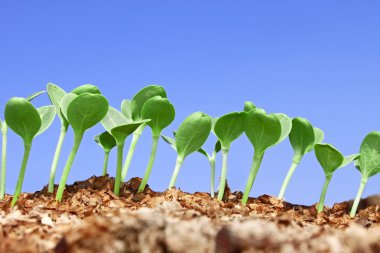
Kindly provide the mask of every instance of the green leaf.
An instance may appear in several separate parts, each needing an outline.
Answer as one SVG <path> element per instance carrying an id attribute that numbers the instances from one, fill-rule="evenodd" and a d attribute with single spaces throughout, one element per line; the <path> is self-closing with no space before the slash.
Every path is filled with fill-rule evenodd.
<path id="1" fill-rule="evenodd" d="M 97 94 L 101 94 L 101 92 L 98 87 L 95 86 L 91 84 L 86 84 L 81 86 L 80 86 L 72 90 L 71 93 L 78 95 L 80 95 L 86 93 Z"/>
<path id="2" fill-rule="evenodd" d="M 111 131 L 111 133 L 115 138 L 116 139 L 118 144 L 120 144 L 124 143 L 126 138 L 131 134 L 142 124 L 146 122 L 147 121 L 135 121 L 113 128 Z"/>
<path id="3" fill-rule="evenodd" d="M 178 129 L 175 139 L 176 147 L 178 155 L 183 159 L 190 154 L 196 151 L 201 148 L 206 141 L 210 133 L 212 124 L 210 116 L 201 112 L 195 112 L 187 117 L 181 124 Z"/>
<path id="4" fill-rule="evenodd" d="M 176 151 L 177 151 L 175 140 L 175 139 L 172 138 L 164 135 L 161 135 L 161 138 L 167 143 Z"/>
<path id="5" fill-rule="evenodd" d="M 306 152 L 307 153 L 313 150 L 314 150 L 314 146 L 317 144 L 319 144 L 323 142 L 324 138 L 324 132 L 320 129 L 315 127 L 313 128 L 314 134 L 314 144 L 307 149 Z"/>
<path id="6" fill-rule="evenodd" d="M 241 136 L 244 131 L 244 129 L 246 114 L 245 112 L 234 112 L 225 115 L 219 118 L 218 119 L 215 124 L 214 129 L 216 135 L 220 141 L 223 149 L 227 149 L 228 150 L 232 142 L 236 139 Z"/>
<path id="7" fill-rule="evenodd" d="M 367 177 L 371 177 L 379 173 L 380 171 L 380 132 L 375 131 L 368 134 L 363 141 L 360 148 L 360 156 L 359 158 L 360 170 L 363 176 Z"/>
<path id="8" fill-rule="evenodd" d="M 122 101 L 121 107 L 121 111 L 124 116 L 130 121 L 132 121 L 132 117 L 131 104 L 131 100 L 128 100 L 126 99 Z"/>
<path id="9" fill-rule="evenodd" d="M 54 120 L 55 119 L 56 111 L 55 107 L 52 105 L 48 106 L 44 106 L 37 109 L 41 119 L 41 126 L 37 134 L 38 135 L 42 134 L 44 132 L 50 127 Z"/>
<path id="10" fill-rule="evenodd" d="M 215 145 L 214 150 L 215 153 L 217 153 L 221 151 L 221 142 L 218 140 Z"/>
<path id="11" fill-rule="evenodd" d="M 266 114 L 264 110 L 260 109 L 254 109 L 246 113 L 247 114 L 245 126 L 245 132 L 248 138 L 253 145 L 255 150 L 255 153 L 260 154 L 264 154 L 265 150 L 274 145 L 280 140 L 282 132 L 281 123 L 277 116 L 273 115 Z"/>
<path id="12" fill-rule="evenodd" d="M 282 113 L 275 113 L 277 114 L 273 114 L 279 119 L 281 126 L 281 136 L 280 138 L 276 144 L 277 144 L 281 142 L 286 138 L 288 137 L 290 132 L 291 132 L 292 126 L 292 120 L 286 115 Z"/>
<path id="13" fill-rule="evenodd" d="M 41 91 L 34 93 L 26 98 L 28 101 L 31 101 L 37 97 L 45 93 L 45 91 Z"/>
<path id="14" fill-rule="evenodd" d="M 315 142 L 314 129 L 310 122 L 306 119 L 305 118 L 297 117 L 292 120 L 292 129 L 289 135 L 289 139 L 292 147 L 295 153 L 298 157 L 301 157 L 312 150 L 313 150 L 314 144 Z"/>
<path id="15" fill-rule="evenodd" d="M 18 98 L 14 97 L 9 100 L 6 105 L 5 110 L 5 120 L 10 128 L 17 134 L 22 137 L 25 144 L 31 144 L 33 139 L 39 131 L 41 127 L 41 119 L 39 114 L 37 110 L 29 101 L 24 98 Z"/>
<path id="16" fill-rule="evenodd" d="M 322 167 L 324 171 L 326 176 L 331 176 L 335 170 L 341 167 L 344 161 L 344 158 L 342 154 L 335 148 L 332 145 L 328 144 L 316 144 L 314 148 L 315 150 L 315 154 L 317 158 L 318 161 Z"/>
<path id="17" fill-rule="evenodd" d="M 145 103 L 146 102 L 151 98 L 155 97 L 156 96 L 162 96 L 160 97 L 165 98 L 167 97 L 165 89 L 161 86 L 155 85 L 149 85 L 151 86 L 147 86 L 142 89 L 137 93 L 136 93 L 132 99 L 130 107 L 133 120 L 140 120 L 143 118 L 142 114 L 142 110 Z"/>
<path id="18" fill-rule="evenodd" d="M 78 134 L 82 134 L 88 129 L 92 127 L 98 123 L 104 118 L 107 113 L 109 105 L 107 100 L 104 96 L 97 94 L 83 93 L 72 100 L 67 107 L 67 118 L 75 133 Z"/>
<path id="19" fill-rule="evenodd" d="M 159 96 L 156 96 L 146 101 L 142 109 L 141 115 L 143 119 L 148 119 L 152 120 L 146 123 L 151 127 L 153 135 L 159 136 L 162 130 L 168 126 L 172 123 L 175 117 L 175 111 L 174 107 L 167 98 L 163 98 Z"/>
<path id="20" fill-rule="evenodd" d="M 256 106 L 250 101 L 246 101 L 244 104 L 244 111 L 247 112 L 251 110 L 256 108 Z"/>
<path id="21" fill-rule="evenodd" d="M 341 166 L 340 167 L 340 168 L 344 167 L 348 165 L 354 161 L 356 161 L 360 156 L 360 154 L 354 154 L 344 157 L 344 160 Z"/>
<path id="22" fill-rule="evenodd" d="M 104 151 L 109 152 L 116 146 L 116 141 L 114 137 L 107 131 L 106 131 L 101 134 L 96 136 L 95 137 L 94 141 L 100 145 L 104 150 Z"/>
<path id="23" fill-rule="evenodd" d="M 57 114 L 60 119 L 62 124 L 67 126 L 68 124 L 68 122 L 63 114 L 61 110 L 60 102 L 65 95 L 67 94 L 63 89 L 56 85 L 52 83 L 48 83 L 46 89 L 51 102 L 55 107 Z"/>
<path id="24" fill-rule="evenodd" d="M 60 103 L 61 112 L 66 121 L 68 117 L 67 113 L 68 109 L 68 108 L 70 104 L 74 99 L 78 97 L 78 95 L 72 93 L 68 93 L 64 95 L 61 100 Z"/>

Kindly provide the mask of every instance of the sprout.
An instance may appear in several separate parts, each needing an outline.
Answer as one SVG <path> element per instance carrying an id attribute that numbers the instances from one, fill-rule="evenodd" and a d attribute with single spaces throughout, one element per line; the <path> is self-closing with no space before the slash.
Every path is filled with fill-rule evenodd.
<path id="1" fill-rule="evenodd" d="M 66 184 L 67 178 L 84 135 L 85 131 L 97 124 L 104 118 L 108 110 L 108 102 L 106 98 L 99 94 L 93 94 L 86 92 L 79 95 L 71 93 L 66 94 L 62 99 L 60 103 L 61 111 L 72 127 L 74 131 L 74 144 L 71 152 L 64 169 L 60 182 L 56 196 L 56 201 L 61 201 Z"/>
<path id="2" fill-rule="evenodd" d="M 103 171 L 102 175 L 105 176 L 107 175 L 107 171 L 109 158 L 110 151 L 116 146 L 116 141 L 114 137 L 109 133 L 106 131 L 99 135 L 95 136 L 94 140 L 99 146 L 103 148 L 105 155 L 104 153 L 104 158 Z"/>
<path id="3" fill-rule="evenodd" d="M 303 118 L 297 117 L 292 120 L 292 128 L 289 137 L 290 142 L 294 151 L 293 159 L 292 160 L 292 164 L 282 185 L 278 198 L 283 200 L 286 189 L 291 178 L 296 168 L 302 159 L 305 154 L 313 150 L 315 145 L 323 141 L 324 135 L 323 131 L 317 128 L 313 128 L 309 121 Z"/>
<path id="4" fill-rule="evenodd" d="M 36 109 L 26 98 L 11 98 L 7 103 L 5 109 L 5 120 L 10 128 L 23 139 L 24 145 L 24 154 L 22 163 L 16 187 L 11 204 L 12 208 L 17 203 L 18 197 L 21 191 L 25 173 L 33 140 L 38 135 L 43 133 L 53 122 L 55 115 L 55 108 L 52 106 L 46 106 Z"/>
<path id="5" fill-rule="evenodd" d="M 173 106 L 167 98 L 163 98 L 160 96 L 156 96 L 147 100 L 144 104 L 141 111 L 141 117 L 144 119 L 148 119 L 152 120 L 146 123 L 152 130 L 152 147 L 149 161 L 142 181 L 138 190 L 138 192 L 143 192 L 147 183 L 149 179 L 154 162 L 156 154 L 158 142 L 161 134 L 162 130 L 172 123 L 175 117 L 175 110 Z"/>
<path id="6" fill-rule="evenodd" d="M 360 186 L 356 197 L 350 213 L 350 217 L 354 217 L 357 211 L 358 206 L 363 193 L 367 182 L 369 178 L 379 173 L 380 173 L 380 132 L 375 131 L 368 134 L 363 141 L 360 148 L 360 156 L 356 164 L 357 169 L 359 170 L 362 176 Z"/>
<path id="7" fill-rule="evenodd" d="M 124 115 L 127 119 L 131 119 L 134 121 L 141 121 L 143 118 L 142 113 L 142 109 L 146 101 L 153 97 L 157 96 L 161 96 L 162 98 L 166 98 L 166 92 L 164 88 L 160 86 L 156 85 L 151 85 L 145 87 L 135 94 L 131 101 L 125 99 L 122 103 L 121 110 Z M 131 162 L 135 151 L 136 145 L 146 126 L 146 124 L 142 124 L 133 134 L 133 136 L 128 152 L 123 168 L 122 173 L 122 178 L 123 182 L 126 179 Z"/>
<path id="8" fill-rule="evenodd" d="M 119 196 L 121 183 L 122 179 L 121 180 L 122 174 L 121 176 L 122 171 L 123 151 L 126 138 L 131 134 L 139 127 L 150 120 L 139 121 L 141 122 L 132 122 L 129 120 L 121 113 L 114 108 L 110 106 L 108 112 L 101 122 L 103 126 L 113 137 L 116 141 L 117 148 L 118 152 L 117 159 L 117 166 L 116 177 L 114 187 L 114 192 L 116 196 Z"/>
<path id="9" fill-rule="evenodd" d="M 244 112 L 234 112 L 229 114 L 228 114 L 221 117 L 215 122 L 214 131 L 219 140 L 221 144 L 222 153 L 223 159 L 222 168 L 222 172 L 218 195 L 218 200 L 222 202 L 226 186 L 227 176 L 227 169 L 228 155 L 230 148 L 232 142 L 236 139 L 241 136 L 244 131 L 244 125 L 246 113 Z"/>
<path id="10" fill-rule="evenodd" d="M 268 114 L 262 109 L 257 108 L 249 111 L 247 114 L 245 126 L 245 132 L 248 138 L 254 147 L 254 153 L 253 160 L 245 190 L 242 200 L 242 204 L 246 205 L 251 190 L 263 158 L 266 150 L 271 147 L 279 143 L 286 138 L 289 133 L 291 129 L 291 121 L 286 115 L 282 114 Z"/>
<path id="11" fill-rule="evenodd" d="M 315 148 L 315 154 L 319 163 L 322 167 L 324 171 L 325 175 L 325 182 L 320 198 L 317 208 L 318 213 L 322 212 L 324 207 L 324 202 L 326 193 L 333 174 L 335 170 L 346 166 L 356 159 L 357 159 L 359 155 L 355 154 L 345 157 L 335 148 L 329 144 L 316 144 L 314 148 Z"/>
<path id="12" fill-rule="evenodd" d="M 215 191 L 214 187 L 215 181 L 215 169 L 216 157 L 217 153 L 221 151 L 221 144 L 219 140 L 215 143 L 214 149 L 211 155 L 209 154 L 203 149 L 202 148 L 197 151 L 204 155 L 205 155 L 209 161 L 211 170 L 210 192 L 211 196 L 213 199 L 215 196 Z"/>

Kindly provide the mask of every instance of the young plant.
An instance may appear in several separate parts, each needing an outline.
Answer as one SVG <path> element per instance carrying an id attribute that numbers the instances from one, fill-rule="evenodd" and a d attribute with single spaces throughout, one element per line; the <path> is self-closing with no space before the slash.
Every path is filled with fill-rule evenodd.
<path id="1" fill-rule="evenodd" d="M 103 96 L 99 94 L 93 94 L 86 92 L 79 95 L 72 93 L 65 94 L 60 103 L 61 111 L 70 124 L 74 131 L 74 144 L 64 169 L 60 182 L 56 196 L 56 200 L 61 202 L 67 179 L 77 152 L 83 138 L 85 131 L 99 123 L 105 116 L 107 114 L 109 105 L 107 99 Z"/>
<path id="2" fill-rule="evenodd" d="M 303 118 L 297 117 L 292 120 L 292 129 L 289 135 L 289 139 L 292 147 L 294 151 L 292 162 L 292 164 L 282 185 L 278 198 L 283 200 L 286 189 L 291 178 L 296 168 L 302 159 L 305 154 L 313 150 L 315 144 L 321 143 L 324 137 L 323 131 L 317 128 L 313 128 L 313 127 L 308 120 Z"/>
<path id="3" fill-rule="evenodd" d="M 44 132 L 53 122 L 55 115 L 55 108 L 52 106 L 46 106 L 36 109 L 31 103 L 31 102 L 24 98 L 11 98 L 7 103 L 5 109 L 5 120 L 10 128 L 23 139 L 24 145 L 24 155 L 15 191 L 12 199 L 11 206 L 13 207 L 17 203 L 18 197 L 21 191 L 25 173 L 33 140 L 38 135 Z"/>
<path id="4" fill-rule="evenodd" d="M 218 194 L 218 200 L 221 201 L 223 200 L 226 184 L 227 179 L 228 159 L 228 155 L 230 148 L 232 142 L 242 135 L 244 131 L 244 125 L 246 114 L 245 112 L 234 112 L 223 116 L 217 119 L 215 123 L 214 130 L 215 134 L 218 138 L 221 144 L 222 156 L 223 158 L 221 179 Z"/>
<path id="5" fill-rule="evenodd" d="M 363 193 L 367 182 L 369 178 L 379 173 L 380 173 L 380 132 L 371 132 L 366 136 L 361 145 L 360 150 L 360 156 L 357 161 L 356 166 L 360 172 L 362 176 L 361 177 L 361 181 L 359 189 L 351 210 L 350 215 L 352 217 L 354 217 L 357 211 L 358 206 Z"/>
<path id="6" fill-rule="evenodd" d="M 181 124 L 176 132 L 175 139 L 173 144 L 178 155 L 177 156 L 176 163 L 168 189 L 170 189 L 175 186 L 179 171 L 182 165 L 185 158 L 192 153 L 198 151 L 206 141 L 210 133 L 212 125 L 212 121 L 210 116 L 201 112 L 195 112 L 186 118 Z"/>
<path id="7" fill-rule="evenodd" d="M 125 141 L 127 137 L 131 134 L 139 127 L 150 120 L 145 120 L 137 122 L 137 121 L 132 122 L 126 118 L 123 114 L 110 106 L 108 112 L 101 122 L 103 126 L 113 137 L 116 141 L 117 149 L 117 168 L 115 181 L 114 188 L 114 192 L 117 197 L 120 193 L 120 188 L 122 180 L 121 175 L 122 171 L 123 153 Z"/>
<path id="8" fill-rule="evenodd" d="M 155 85 L 151 85 L 145 87 L 135 94 L 131 101 L 127 100 L 122 101 L 121 110 L 125 117 L 130 118 L 134 121 L 140 122 L 139 121 L 143 120 L 142 109 L 145 103 L 151 98 L 156 96 L 160 96 L 163 98 L 167 97 L 165 89 L 161 86 Z M 147 124 L 143 123 L 133 134 L 132 139 L 122 171 L 122 178 L 123 182 L 126 179 L 128 172 L 134 153 L 137 143 L 144 130 Z"/>
<path id="9" fill-rule="evenodd" d="M 110 151 L 116 146 L 116 141 L 114 137 L 108 132 L 106 131 L 99 135 L 95 136 L 94 140 L 104 151 L 104 156 L 103 171 L 102 175 L 105 176 L 107 175 L 108 164 Z"/>
<path id="10" fill-rule="evenodd" d="M 247 112 L 245 127 L 245 132 L 248 138 L 254 147 L 254 153 L 253 160 L 245 190 L 242 200 L 242 204 L 246 204 L 248 200 L 250 192 L 263 159 L 266 150 L 271 147 L 279 143 L 286 138 L 289 133 L 291 129 L 291 121 L 286 115 L 282 114 L 268 114 L 262 109 L 257 108 L 251 110 Z"/>
<path id="11" fill-rule="evenodd" d="M 325 182 L 323 188 L 317 208 L 318 213 L 322 212 L 324 207 L 324 202 L 326 193 L 333 174 L 337 169 L 341 168 L 346 166 L 358 158 L 359 154 L 355 154 L 345 157 L 335 148 L 329 144 L 316 144 L 314 147 L 316 156 L 318 161 L 322 167 L 324 171 L 325 175 Z"/>
<path id="12" fill-rule="evenodd" d="M 147 100 L 144 104 L 141 111 L 141 117 L 146 120 L 150 119 L 150 121 L 146 123 L 152 130 L 152 147 L 149 161 L 145 172 L 144 177 L 139 187 L 138 192 L 143 192 L 149 179 L 154 162 L 156 154 L 158 142 L 161 134 L 162 130 L 168 126 L 172 123 L 175 117 L 175 111 L 174 107 L 167 98 L 163 98 L 160 96 L 156 96 Z"/>

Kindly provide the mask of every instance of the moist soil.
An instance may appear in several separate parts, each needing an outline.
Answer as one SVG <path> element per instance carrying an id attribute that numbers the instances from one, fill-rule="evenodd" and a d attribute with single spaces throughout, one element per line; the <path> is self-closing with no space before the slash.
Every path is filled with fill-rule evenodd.
<path id="1" fill-rule="evenodd" d="M 292 204 L 267 195 L 251 198 L 246 206 L 240 204 L 242 192 L 232 192 L 227 188 L 224 201 L 220 202 L 210 197 L 208 193 L 198 192 L 191 194 L 175 189 L 164 192 L 156 192 L 147 187 L 144 193 L 136 193 L 142 179 L 136 177 L 123 184 L 120 197 L 113 195 L 113 177 L 95 177 L 67 186 L 62 203 L 55 202 L 53 194 L 47 193 L 47 188 L 32 194 L 26 193 L 21 194 L 18 204 L 14 209 L 10 208 L 11 196 L 7 195 L 4 201 L 0 202 L 0 252 L 54 252 L 58 253 L 123 252 L 192 252 L 196 253 L 207 252 L 235 253 L 242 252 L 338 252 L 380 252 L 380 223 L 379 198 L 374 196 L 362 201 L 359 212 L 355 218 L 350 218 L 348 214 L 353 201 L 338 203 L 318 215 L 315 206 L 305 206 Z"/>

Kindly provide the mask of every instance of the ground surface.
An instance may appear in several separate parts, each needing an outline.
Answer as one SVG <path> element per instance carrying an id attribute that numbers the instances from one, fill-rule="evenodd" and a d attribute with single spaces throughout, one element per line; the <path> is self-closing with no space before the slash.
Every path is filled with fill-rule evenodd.
<path id="1" fill-rule="evenodd" d="M 155 192 L 148 188 L 143 194 L 135 194 L 141 180 L 136 178 L 123 185 L 121 197 L 116 197 L 113 193 L 113 180 L 107 177 L 93 177 L 88 180 L 67 187 L 62 204 L 55 202 L 54 195 L 48 194 L 45 189 L 33 194 L 22 194 L 17 207 L 13 209 L 9 208 L 11 196 L 0 202 L 0 252 L 55 252 L 59 253 L 80 252 L 194 252 L 219 252 L 223 253 L 256 252 L 380 252 L 380 212 L 376 196 L 365 200 L 357 217 L 350 219 L 348 213 L 351 203 L 347 202 L 337 204 L 318 215 L 314 206 L 302 206 L 290 204 L 269 196 L 262 196 L 256 199 L 251 199 L 246 207 L 239 204 L 240 192 L 232 193 L 228 190 L 223 203 L 210 198 L 209 194 L 203 193 L 188 194 L 175 189 L 162 193 Z"/>

